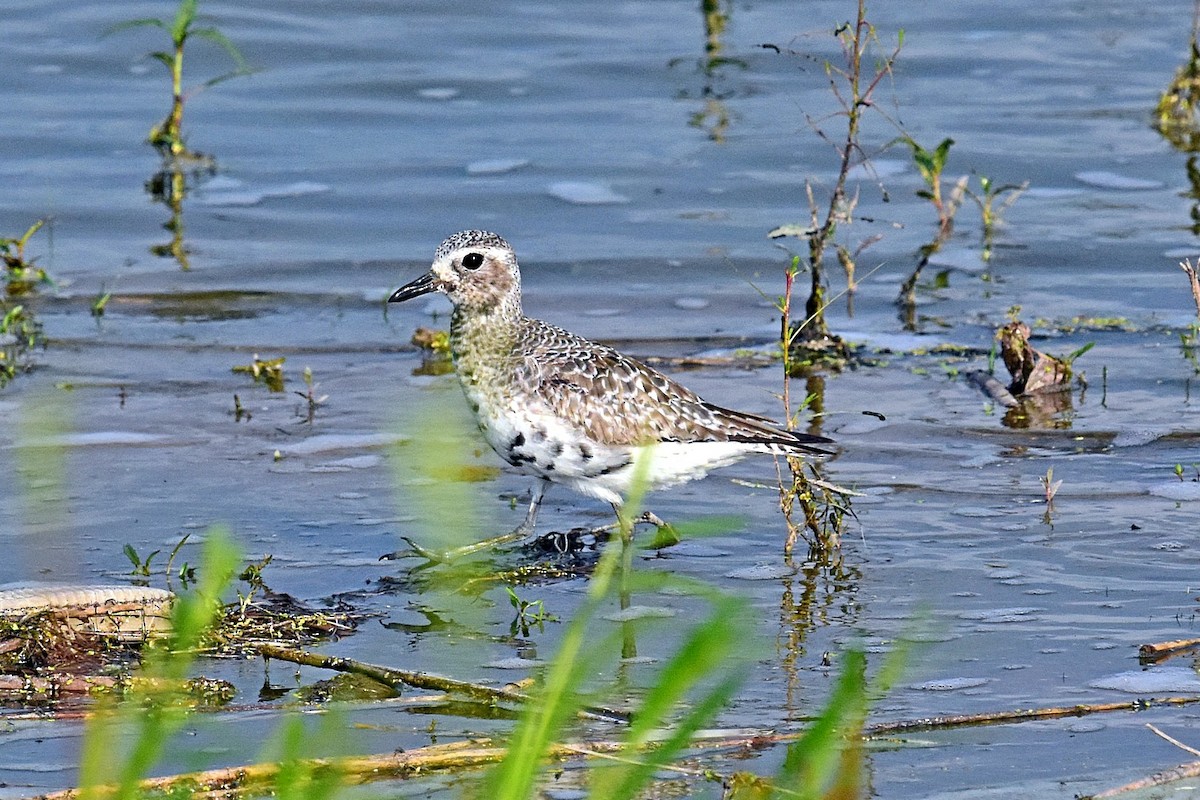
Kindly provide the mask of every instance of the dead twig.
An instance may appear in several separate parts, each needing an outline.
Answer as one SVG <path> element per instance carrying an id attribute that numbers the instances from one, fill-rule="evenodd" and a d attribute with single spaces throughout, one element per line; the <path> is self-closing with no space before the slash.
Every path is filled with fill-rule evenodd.
<path id="1" fill-rule="evenodd" d="M 1158 772 L 1146 777 L 1121 786 L 1108 789 L 1092 795 L 1081 796 L 1078 800 L 1100 800 L 1114 797 L 1127 793 L 1162 786 L 1177 781 L 1200 776 L 1200 760 L 1183 764 L 1176 767 Z"/>
<path id="2" fill-rule="evenodd" d="M 1193 266 L 1189 259 L 1179 263 L 1181 268 L 1189 278 L 1191 290 L 1196 307 L 1198 317 L 1200 317 L 1200 277 L 1198 274 L 1197 266 Z M 1200 260 L 1197 265 L 1200 266 Z"/>
<path id="3" fill-rule="evenodd" d="M 1147 726 L 1151 731 L 1165 740 L 1193 755 L 1200 757 L 1200 750 L 1187 745 L 1171 736 L 1152 724 L 1147 723 Z"/>
<path id="4" fill-rule="evenodd" d="M 492 687 L 423 672 L 414 672 L 362 662 L 342 657 L 327 656 L 268 643 L 257 645 L 258 652 L 264 657 L 320 668 L 363 675 L 395 688 L 400 684 L 422 689 L 454 693 L 489 702 L 510 702 L 520 704 L 528 702 L 529 696 L 520 692 Z M 580 714 L 583 718 L 628 724 L 631 715 L 623 711 L 595 706 L 587 706 Z"/>

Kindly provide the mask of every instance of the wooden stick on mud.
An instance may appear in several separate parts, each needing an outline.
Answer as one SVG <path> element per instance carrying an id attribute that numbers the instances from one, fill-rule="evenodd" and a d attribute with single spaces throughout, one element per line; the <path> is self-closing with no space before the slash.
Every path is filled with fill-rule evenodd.
<path id="1" fill-rule="evenodd" d="M 503 701 L 521 704 L 529 701 L 529 695 L 506 689 L 501 689 L 423 672 L 413 672 L 354 660 L 349 658 L 321 655 L 265 642 L 256 648 L 262 656 L 304 665 L 363 675 L 390 686 L 401 684 L 423 689 L 454 693 L 489 702 Z M 585 718 L 627 724 L 631 718 L 628 713 L 613 709 L 596 706 L 588 706 L 579 714 Z"/>
<path id="2" fill-rule="evenodd" d="M 1200 645 L 1200 638 L 1191 638 L 1189 639 L 1173 640 L 1164 642 L 1143 644 L 1138 648 L 1139 657 L 1144 660 L 1159 660 L 1178 653 L 1179 651 L 1189 649 Z"/>

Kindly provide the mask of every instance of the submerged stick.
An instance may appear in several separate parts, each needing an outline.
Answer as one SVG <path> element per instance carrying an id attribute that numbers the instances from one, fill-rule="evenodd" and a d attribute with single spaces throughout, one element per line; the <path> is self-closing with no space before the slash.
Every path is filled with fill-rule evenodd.
<path id="1" fill-rule="evenodd" d="M 1200 776 L 1200 760 L 1183 764 L 1176 767 L 1161 771 L 1141 779 L 1094 794 L 1081 796 L 1079 800 L 1100 800 L 1115 797 L 1126 793 L 1165 785 L 1177 781 Z"/>
<path id="2" fill-rule="evenodd" d="M 402 684 L 417 688 L 460 694 L 488 702 L 510 702 L 522 704 L 530 700 L 529 695 L 511 690 L 501 689 L 424 672 L 415 672 L 362 662 L 347 658 L 321 655 L 268 643 L 257 646 L 258 652 L 264 657 L 320 668 L 363 675 L 393 687 Z M 579 714 L 585 718 L 622 723 L 630 722 L 630 714 L 621 711 L 597 706 L 588 706 Z"/>
<path id="3" fill-rule="evenodd" d="M 1003 711 L 964 715 L 950 715 L 867 725 L 862 732 L 865 737 L 870 737 L 904 732 L 1011 723 L 1068 717 L 1119 711 L 1138 711 L 1153 707 L 1176 706 L 1200 703 L 1200 696 L 1172 696 L 1174 697 L 1138 699 L 1117 702 Z"/>

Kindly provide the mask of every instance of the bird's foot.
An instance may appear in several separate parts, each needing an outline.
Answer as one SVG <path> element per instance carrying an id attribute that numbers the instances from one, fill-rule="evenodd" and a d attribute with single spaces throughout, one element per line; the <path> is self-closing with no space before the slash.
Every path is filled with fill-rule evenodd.
<path id="1" fill-rule="evenodd" d="M 657 515 L 650 511 L 645 511 L 637 516 L 630 519 L 625 523 L 620 521 L 592 529 L 592 533 L 598 536 L 608 536 L 615 532 L 621 532 L 624 524 L 628 526 L 630 537 L 634 526 L 644 524 L 653 525 L 656 530 L 654 538 L 648 545 L 647 549 L 659 549 L 671 546 L 680 542 L 681 538 L 675 528 Z"/>

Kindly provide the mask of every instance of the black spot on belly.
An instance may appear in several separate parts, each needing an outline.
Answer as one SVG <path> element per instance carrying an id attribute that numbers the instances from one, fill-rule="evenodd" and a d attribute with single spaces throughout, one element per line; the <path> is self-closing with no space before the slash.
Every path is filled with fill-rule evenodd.
<path id="1" fill-rule="evenodd" d="M 469 406 L 472 412 L 477 414 L 480 408 L 479 404 L 474 401 L 469 402 Z"/>
<path id="2" fill-rule="evenodd" d="M 511 441 L 509 447 L 510 450 L 524 446 L 526 442 L 524 434 L 520 432 L 518 432 Z"/>
<path id="3" fill-rule="evenodd" d="M 596 476 L 601 476 L 610 474 L 620 470 L 630 465 L 633 462 L 630 460 L 625 460 L 625 461 L 612 464 L 590 474 Z"/>
<path id="4" fill-rule="evenodd" d="M 556 458 L 562 454 L 564 446 L 561 442 L 556 441 L 552 445 L 551 451 L 552 457 Z"/>
<path id="5" fill-rule="evenodd" d="M 594 454 L 590 446 L 586 444 L 579 444 L 579 451 L 581 459 L 583 462 L 589 461 L 593 458 Z"/>

